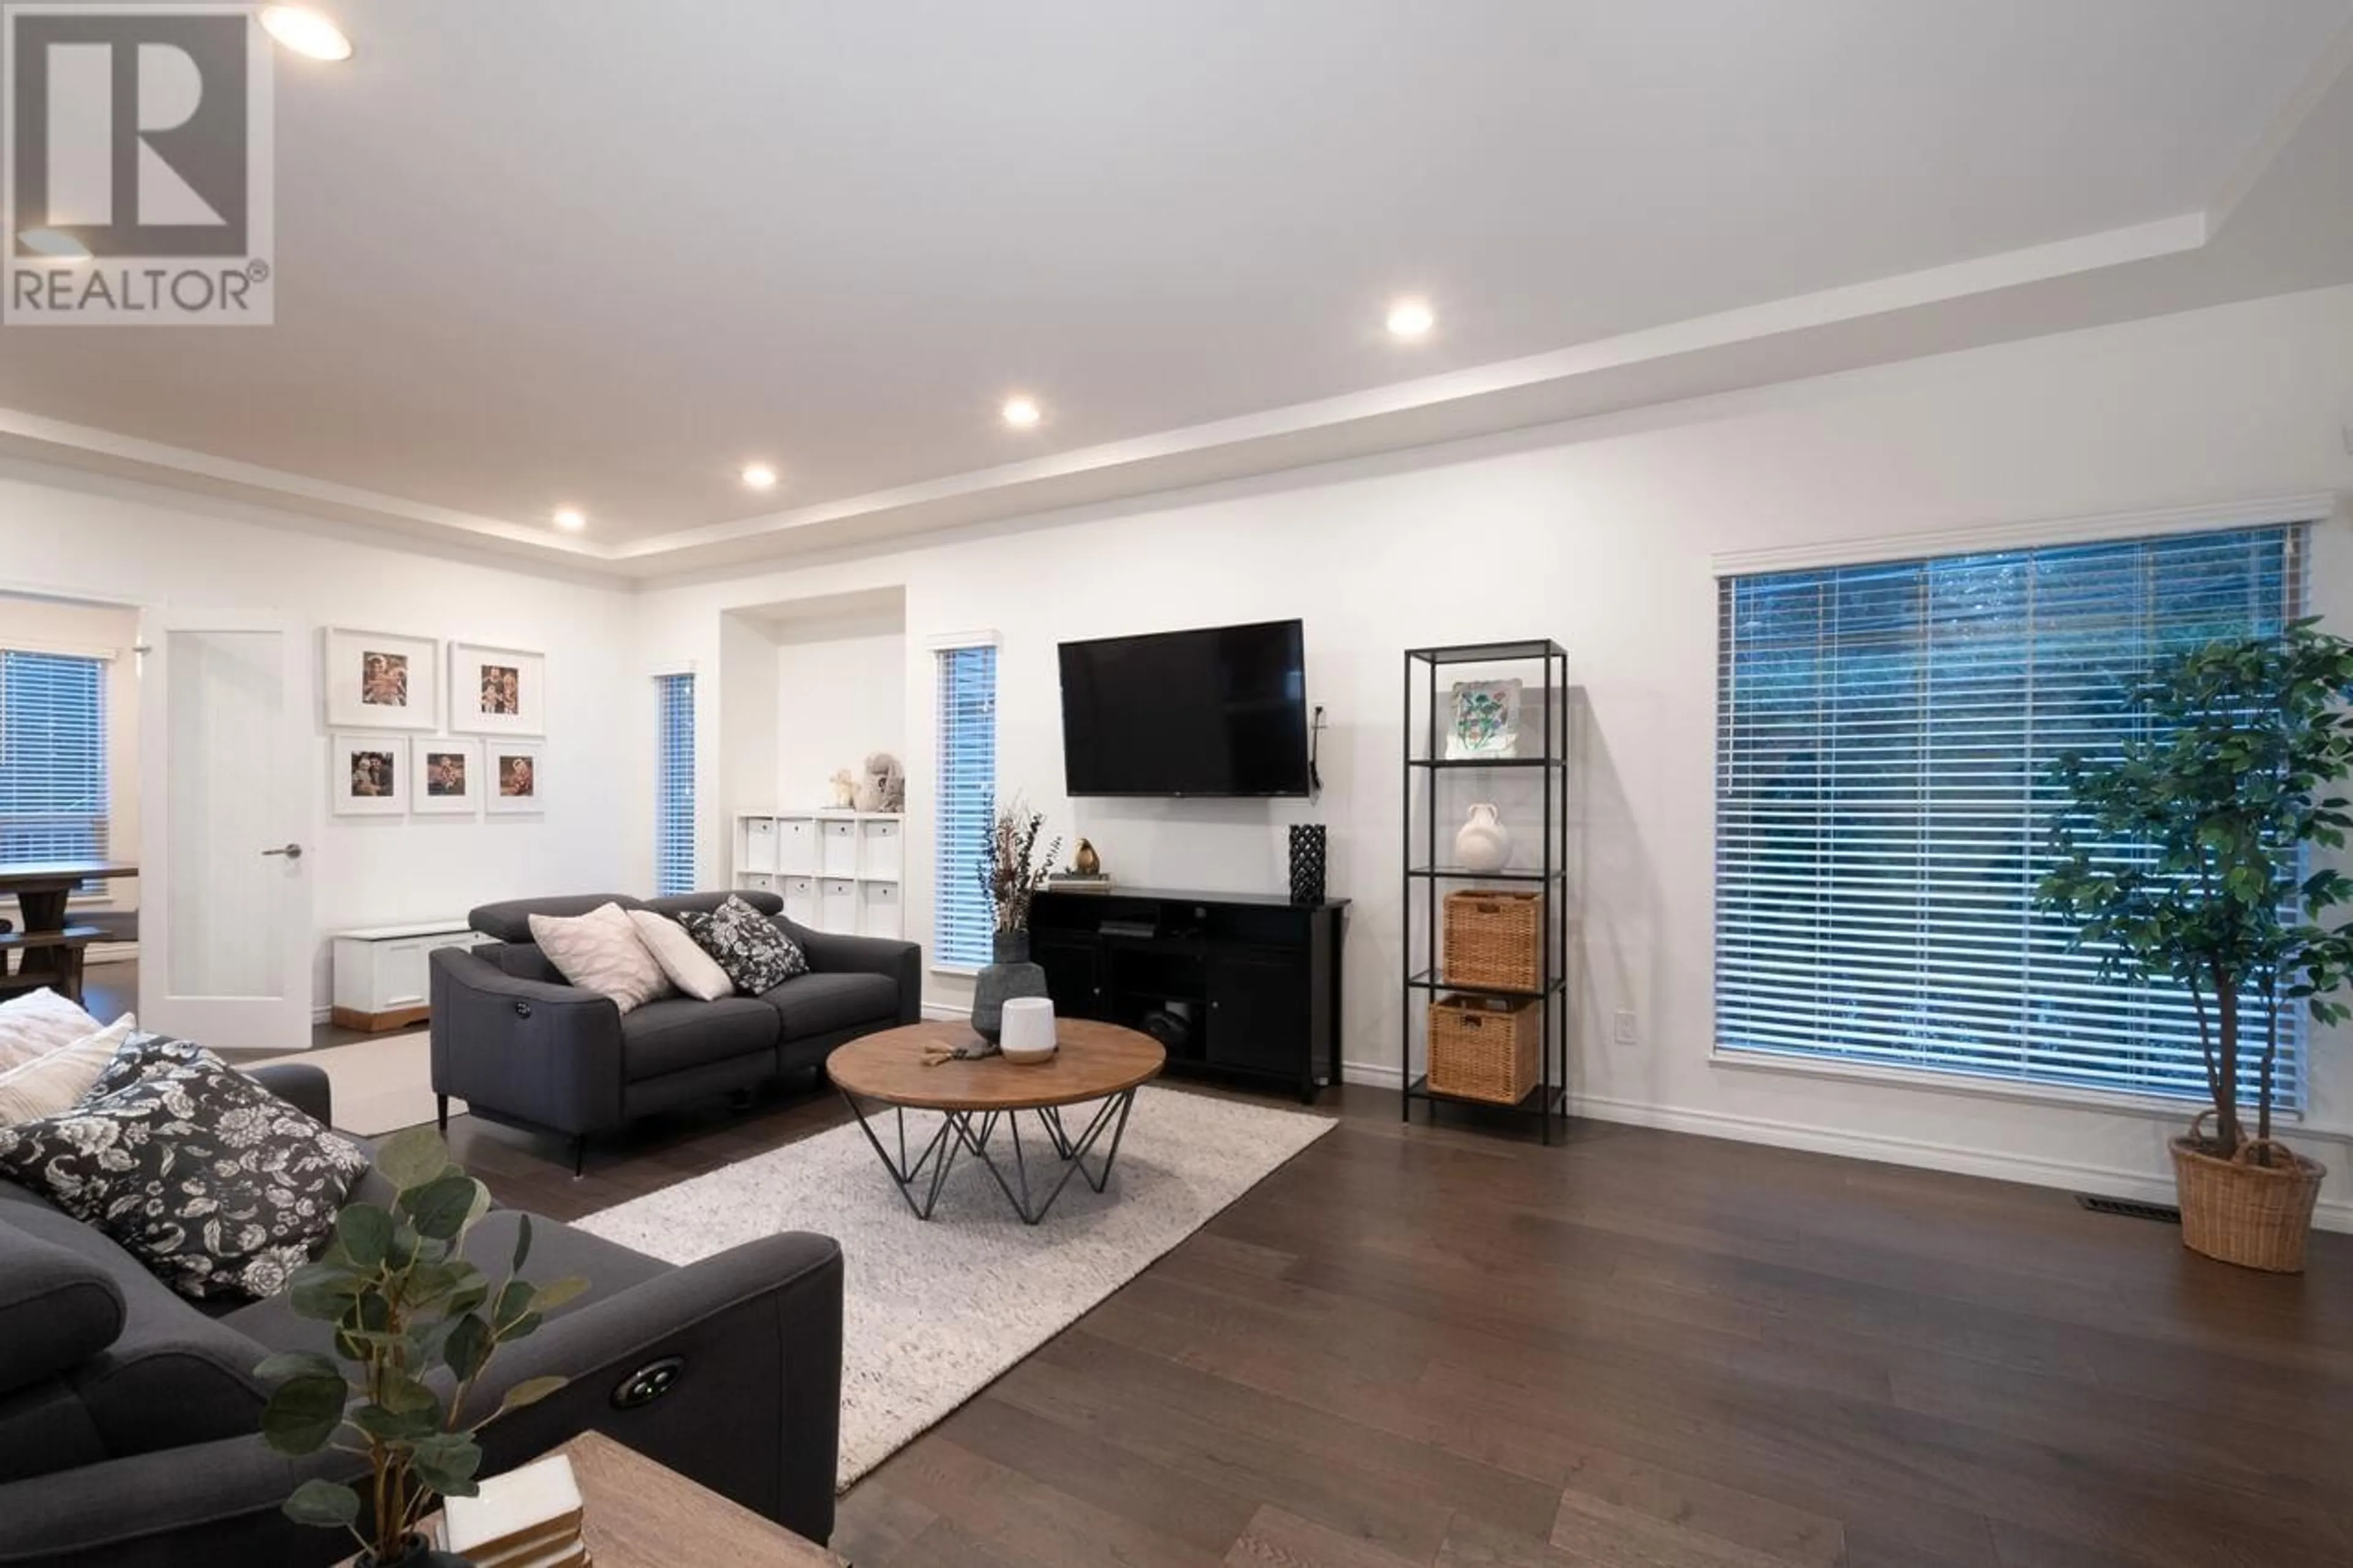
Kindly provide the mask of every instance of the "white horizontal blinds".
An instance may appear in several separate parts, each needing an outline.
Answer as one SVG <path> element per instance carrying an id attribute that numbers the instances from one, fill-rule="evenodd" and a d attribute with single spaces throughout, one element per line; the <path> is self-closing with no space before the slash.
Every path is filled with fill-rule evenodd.
<path id="1" fill-rule="evenodd" d="M 696 879 L 695 685 L 692 674 L 670 674 L 655 677 L 658 702 L 658 744 L 656 879 L 658 894 L 670 895 L 693 891 Z"/>
<path id="2" fill-rule="evenodd" d="M 103 860 L 109 843 L 109 797 L 105 702 L 107 661 L 98 658 L 0 650 L 0 861 Z"/>
<path id="3" fill-rule="evenodd" d="M 997 650 L 993 645 L 944 647 L 937 651 L 937 711 L 938 775 L 935 910 L 935 961 L 945 964 L 978 966 L 990 962 L 994 914 L 979 879 L 995 812 Z"/>
<path id="4" fill-rule="evenodd" d="M 2221 637 L 2275 633 L 2302 609 L 2306 528 L 2303 524 L 1726 578 L 1720 584 L 1716 933 L 1717 1040 L 1724 1049 L 1791 1053 L 2144 1094 L 2203 1096 L 2205 1086 L 2196 1016 L 2185 990 L 2102 982 L 2096 952 L 2069 952 L 2069 928 L 2035 911 L 2032 892 L 2052 862 L 2047 835 L 2061 797 L 2048 773 L 2063 752 L 2113 754 L 2137 724 L 2126 693 L 2155 655 Z M 2282 1102 L 2301 1104 L 2304 1047 L 2299 1019 L 2283 1016 Z M 2256 1005 L 2245 1024 L 2258 1038 L 2267 1017 Z"/>

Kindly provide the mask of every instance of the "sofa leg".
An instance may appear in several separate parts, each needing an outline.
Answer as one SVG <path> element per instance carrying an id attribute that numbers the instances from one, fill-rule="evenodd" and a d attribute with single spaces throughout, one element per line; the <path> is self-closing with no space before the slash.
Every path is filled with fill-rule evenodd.
<path id="1" fill-rule="evenodd" d="M 586 1138 L 584 1134 L 575 1136 L 573 1142 L 573 1156 L 574 1174 L 575 1181 L 583 1176 L 585 1169 L 585 1156 Z"/>
<path id="2" fill-rule="evenodd" d="M 448 1124 L 448 1106 L 449 1100 L 448 1095 L 437 1095 L 437 1120 L 439 1131 L 446 1134 Z"/>

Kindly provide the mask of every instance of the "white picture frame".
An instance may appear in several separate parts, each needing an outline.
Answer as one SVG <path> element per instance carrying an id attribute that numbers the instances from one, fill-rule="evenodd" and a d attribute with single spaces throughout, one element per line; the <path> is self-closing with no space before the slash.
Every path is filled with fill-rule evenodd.
<path id="1" fill-rule="evenodd" d="M 379 732 L 341 732 L 332 736 L 329 775 L 333 814 L 345 816 L 400 816 L 408 812 L 410 798 L 410 737 Z"/>
<path id="2" fill-rule="evenodd" d="M 438 738 L 412 740 L 415 792 L 410 809 L 414 815 L 471 817 L 479 815 L 489 790 L 483 742 L 473 738 Z"/>
<path id="3" fill-rule="evenodd" d="M 545 734 L 545 657 L 536 652 L 456 641 L 449 644 L 448 731 L 454 734 L 475 734 L 496 737 L 538 737 Z"/>
<path id="4" fill-rule="evenodd" d="M 484 742 L 484 810 L 497 816 L 534 815 L 543 811 L 543 747 L 536 743 L 495 742 Z"/>
<path id="5" fill-rule="evenodd" d="M 326 726 L 332 731 L 366 729 L 433 731 L 442 729 L 441 704 L 442 643 L 438 638 L 332 627 L 322 631 L 321 688 L 324 696 Z"/>

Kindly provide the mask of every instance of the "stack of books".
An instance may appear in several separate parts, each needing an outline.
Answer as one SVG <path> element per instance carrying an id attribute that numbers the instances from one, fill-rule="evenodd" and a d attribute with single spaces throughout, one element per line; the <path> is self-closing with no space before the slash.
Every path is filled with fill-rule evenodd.
<path id="1" fill-rule="evenodd" d="M 1112 886 L 1112 879 L 1106 874 L 1085 874 L 1073 871 L 1055 871 L 1049 874 L 1048 885 L 1050 889 L 1060 891 L 1108 891 Z"/>
<path id="2" fill-rule="evenodd" d="M 481 1481 L 476 1497 L 443 1499 L 443 1550 L 462 1557 L 477 1568 L 586 1568 L 593 1562 L 581 1535 L 582 1499 L 568 1459 L 559 1454 L 499 1477 Z"/>

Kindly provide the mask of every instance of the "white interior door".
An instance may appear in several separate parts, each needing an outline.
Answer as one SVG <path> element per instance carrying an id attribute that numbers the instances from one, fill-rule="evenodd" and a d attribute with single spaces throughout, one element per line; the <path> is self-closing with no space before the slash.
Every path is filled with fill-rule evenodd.
<path id="1" fill-rule="evenodd" d="M 212 1047 L 293 1051 L 311 1042 L 312 938 L 310 847 L 315 765 L 306 645 L 288 623 L 267 616 L 151 611 L 143 620 L 140 1012 L 142 1026 Z"/>

